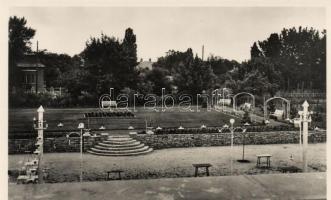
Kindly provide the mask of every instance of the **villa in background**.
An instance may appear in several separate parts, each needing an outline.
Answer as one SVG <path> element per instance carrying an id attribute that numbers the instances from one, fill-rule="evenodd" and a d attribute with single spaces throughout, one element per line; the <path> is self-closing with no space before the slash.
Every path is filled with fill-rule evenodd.
<path id="1" fill-rule="evenodd" d="M 143 71 L 144 70 L 152 70 L 153 64 L 153 63 L 150 58 L 148 61 L 144 61 L 142 58 L 136 68 Z"/>
<path id="2" fill-rule="evenodd" d="M 22 88 L 25 92 L 30 93 L 42 93 L 46 91 L 46 85 L 44 79 L 44 75 L 45 65 L 40 62 L 36 54 L 32 53 L 34 54 L 26 54 L 22 60 L 17 63 L 17 67 L 19 68 L 22 73 Z"/>

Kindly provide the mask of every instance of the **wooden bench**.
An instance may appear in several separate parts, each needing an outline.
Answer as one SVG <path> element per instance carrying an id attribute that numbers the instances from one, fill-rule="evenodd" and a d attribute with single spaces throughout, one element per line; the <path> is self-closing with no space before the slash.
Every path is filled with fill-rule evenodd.
<path id="1" fill-rule="evenodd" d="M 112 171 L 107 171 L 107 179 L 105 180 L 110 180 L 110 174 L 115 173 L 116 174 L 117 172 L 118 176 L 117 180 L 121 180 L 121 173 L 125 171 L 121 170 L 110 170 Z"/>
<path id="2" fill-rule="evenodd" d="M 282 173 L 297 173 L 303 171 L 301 169 L 295 166 L 287 166 L 279 168 L 281 169 Z"/>
<path id="3" fill-rule="evenodd" d="M 261 167 L 261 164 L 266 163 L 266 167 L 270 167 L 270 162 L 271 164 L 270 158 L 271 160 L 272 155 L 268 154 L 260 154 L 255 156 L 257 156 L 257 161 L 256 165 L 257 167 Z M 261 162 L 261 158 L 262 159 L 265 158 L 266 160 L 266 162 Z"/>
<path id="4" fill-rule="evenodd" d="M 270 114 L 270 116 L 278 120 L 281 120 L 283 116 L 284 112 L 285 111 L 276 109 L 274 113 Z"/>
<path id="5" fill-rule="evenodd" d="M 193 167 L 195 167 L 195 177 L 199 176 L 198 175 L 198 169 L 201 168 L 205 168 L 206 170 L 206 175 L 209 176 L 209 167 L 213 166 L 212 165 L 208 163 L 203 163 L 201 164 L 193 164 Z"/>

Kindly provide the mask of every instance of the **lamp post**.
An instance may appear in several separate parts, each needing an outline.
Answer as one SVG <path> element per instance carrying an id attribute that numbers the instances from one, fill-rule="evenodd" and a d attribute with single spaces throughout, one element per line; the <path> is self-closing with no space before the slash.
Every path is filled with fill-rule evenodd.
<path id="1" fill-rule="evenodd" d="M 246 132 L 247 129 L 245 128 L 247 127 L 250 125 L 247 121 L 244 125 L 245 127 L 243 130 L 243 151 L 242 158 L 242 162 L 245 162 L 246 161 L 244 156 L 245 154 L 245 142 L 246 134 L 245 136 Z"/>
<path id="2" fill-rule="evenodd" d="M 231 150 L 230 154 L 231 158 L 230 167 L 231 174 L 232 176 L 233 170 L 233 154 L 234 132 L 237 130 L 241 130 L 245 135 L 246 129 L 247 128 L 238 127 L 234 127 L 235 120 L 234 119 L 230 119 L 230 124 L 231 124 L 230 128 L 226 123 L 219 131 L 221 134 L 223 131 L 224 130 L 229 130 L 231 134 Z M 242 159 L 244 160 L 244 152 L 245 142 L 243 139 L 243 155 Z M 250 125 L 249 123 L 245 123 L 244 126 L 248 126 Z M 243 135 L 244 137 L 246 136 L 244 135 Z"/>
<path id="3" fill-rule="evenodd" d="M 56 126 L 60 128 L 61 128 L 65 125 L 61 122 L 60 121 L 58 125 Z"/>
<path id="4" fill-rule="evenodd" d="M 307 153 L 308 141 L 308 123 L 311 122 L 311 114 L 313 114 L 313 112 L 309 112 L 308 109 L 309 105 L 307 101 L 306 101 L 302 104 L 303 108 L 303 111 L 300 111 L 298 112 L 300 116 L 300 127 L 301 125 L 301 121 L 303 124 L 302 129 L 303 147 L 302 151 L 303 165 L 303 171 L 306 172 L 308 171 Z"/>
<path id="5" fill-rule="evenodd" d="M 41 183 L 43 182 L 43 172 L 42 168 L 43 154 L 43 133 L 46 128 L 47 130 L 48 124 L 45 124 L 45 127 L 44 124 L 43 116 L 44 110 L 42 106 L 40 106 L 37 111 L 38 113 L 38 122 L 37 120 L 34 116 L 33 120 L 34 122 L 34 127 L 38 132 L 38 136 L 36 146 L 38 147 L 36 151 L 34 153 L 38 155 L 38 160 L 39 158 L 38 165 L 38 182 Z"/>
<path id="6" fill-rule="evenodd" d="M 80 134 L 81 132 L 80 137 L 80 182 L 82 182 L 83 178 L 83 135 L 84 123 L 79 123 L 78 128 L 79 130 L 80 128 Z"/>

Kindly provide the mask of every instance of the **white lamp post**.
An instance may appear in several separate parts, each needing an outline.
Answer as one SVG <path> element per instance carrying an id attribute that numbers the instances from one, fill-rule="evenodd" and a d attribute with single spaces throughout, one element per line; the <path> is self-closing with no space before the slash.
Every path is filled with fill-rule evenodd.
<path id="1" fill-rule="evenodd" d="M 81 133 L 80 136 L 80 182 L 82 182 L 83 178 L 83 135 L 84 123 L 79 123 L 78 128 L 78 130 L 79 128 Z"/>
<path id="2" fill-rule="evenodd" d="M 61 121 L 57 126 L 60 128 L 62 128 L 64 125 Z"/>
<path id="3" fill-rule="evenodd" d="M 230 119 L 230 123 L 231 125 L 230 129 L 231 133 L 231 176 L 233 172 L 233 144 L 234 134 L 234 130 L 233 125 L 235 121 L 234 119 Z"/>
<path id="4" fill-rule="evenodd" d="M 43 116 L 44 110 L 42 106 L 40 106 L 37 111 L 38 113 L 38 122 L 37 119 L 35 117 L 33 118 L 34 122 L 34 127 L 38 132 L 38 140 L 36 146 L 37 144 L 38 148 L 34 153 L 38 155 L 39 159 L 38 166 L 38 179 L 39 183 L 42 183 L 43 181 L 43 172 L 42 168 L 43 154 L 43 142 L 44 138 L 43 133 L 46 128 L 47 130 L 48 125 L 46 123 L 44 127 L 44 123 Z"/>
<path id="5" fill-rule="evenodd" d="M 223 128 L 218 131 L 221 133 L 222 133 L 222 131 L 226 129 L 230 131 L 231 133 L 231 148 L 230 153 L 231 157 L 230 168 L 231 174 L 232 176 L 233 170 L 233 154 L 234 132 L 238 129 L 239 129 L 243 132 L 247 131 L 246 130 L 246 128 L 238 127 L 233 127 L 233 126 L 235 122 L 235 120 L 234 119 L 230 119 L 230 121 L 231 127 L 230 127 L 226 124 L 222 127 Z M 249 125 L 250 124 L 246 123 L 245 126 Z M 244 154 L 244 149 L 243 152 Z"/>
<path id="6" fill-rule="evenodd" d="M 308 123 L 311 122 L 311 114 L 313 114 L 313 112 L 309 112 L 308 109 L 309 105 L 307 101 L 306 101 L 302 104 L 303 108 L 303 111 L 299 111 L 300 119 L 300 126 L 302 121 L 303 123 L 302 129 L 303 137 L 303 150 L 302 154 L 303 160 L 303 171 L 306 172 L 308 171 L 307 153 L 308 141 Z"/>

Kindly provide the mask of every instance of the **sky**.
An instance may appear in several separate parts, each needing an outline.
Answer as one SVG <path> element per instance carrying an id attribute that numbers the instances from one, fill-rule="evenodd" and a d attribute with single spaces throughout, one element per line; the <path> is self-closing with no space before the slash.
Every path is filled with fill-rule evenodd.
<path id="1" fill-rule="evenodd" d="M 28 25 L 36 30 L 36 34 L 32 42 L 32 49 L 36 49 L 36 41 L 39 40 L 39 49 L 46 49 L 50 52 L 61 53 L 72 55 L 78 54 L 84 49 L 86 41 L 91 37 L 100 37 L 101 33 L 121 39 L 124 37 L 125 29 L 131 27 L 137 37 L 137 46 L 138 59 L 142 58 L 146 60 L 150 58 L 154 61 L 159 57 L 164 56 L 169 49 L 184 51 L 188 48 L 192 48 L 194 52 L 201 58 L 201 49 L 204 44 L 205 58 L 212 54 L 223 58 L 240 61 L 250 59 L 250 48 L 255 41 L 266 39 L 272 33 L 279 33 L 284 28 L 303 26 L 313 27 L 319 30 L 326 29 L 326 13 L 324 8 L 316 7 L 194 7 L 12 7 L 9 14 L 27 18 Z"/>

